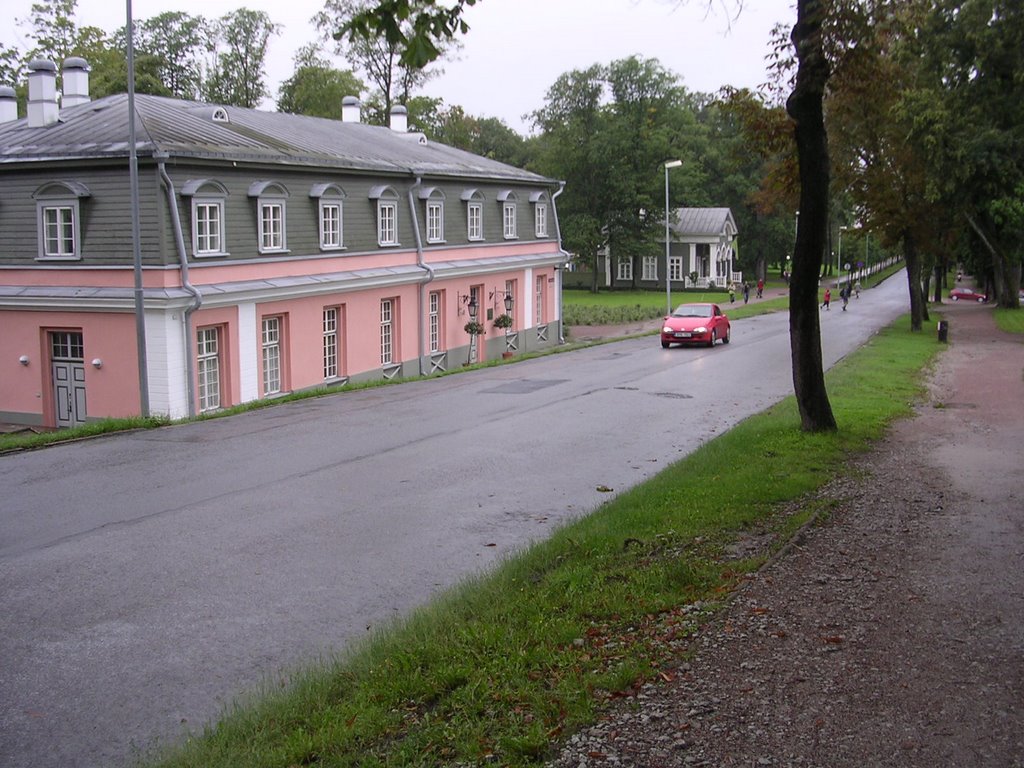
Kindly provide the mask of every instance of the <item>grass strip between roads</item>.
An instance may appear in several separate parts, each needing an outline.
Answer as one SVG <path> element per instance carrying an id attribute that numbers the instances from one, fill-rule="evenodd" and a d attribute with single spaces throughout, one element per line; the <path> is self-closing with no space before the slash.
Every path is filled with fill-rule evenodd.
<path id="1" fill-rule="evenodd" d="M 911 333 L 904 317 L 834 368 L 827 377 L 831 400 L 840 428 L 836 434 L 802 434 L 793 397 L 701 446 L 696 452 L 488 572 L 448 592 L 408 618 L 375 633 L 344 658 L 272 683 L 249 704 L 239 705 L 220 722 L 150 765 L 172 768 L 343 766 L 535 765 L 549 755 L 560 738 L 592 720 L 610 700 L 631 694 L 641 682 L 671 677 L 674 664 L 684 658 L 702 624 L 749 572 L 755 570 L 803 525 L 836 503 L 815 494 L 835 474 L 856 471 L 856 456 L 879 438 L 892 420 L 908 415 L 922 391 L 922 372 L 942 347 L 929 334 Z M 732 546 L 740 538 L 773 533 L 773 545 L 756 556 L 738 556 Z"/>

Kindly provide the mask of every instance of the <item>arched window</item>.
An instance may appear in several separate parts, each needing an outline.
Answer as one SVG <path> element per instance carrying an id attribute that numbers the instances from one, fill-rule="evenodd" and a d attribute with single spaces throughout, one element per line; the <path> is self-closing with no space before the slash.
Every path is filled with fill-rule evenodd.
<path id="1" fill-rule="evenodd" d="M 82 259 L 81 234 L 81 199 L 89 197 L 91 193 L 84 184 L 74 181 L 53 181 L 39 187 L 33 195 L 37 206 L 38 260 L 78 260 Z"/>

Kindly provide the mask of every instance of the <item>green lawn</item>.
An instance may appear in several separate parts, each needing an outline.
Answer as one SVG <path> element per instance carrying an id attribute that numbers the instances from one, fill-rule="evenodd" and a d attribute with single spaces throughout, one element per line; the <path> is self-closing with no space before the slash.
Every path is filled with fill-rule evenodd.
<path id="1" fill-rule="evenodd" d="M 610 700 L 634 691 L 643 680 L 657 680 L 665 666 L 685 655 L 701 625 L 749 571 L 757 569 L 768 555 L 740 560 L 729 555 L 729 543 L 746 532 L 775 534 L 774 551 L 798 528 L 837 502 L 817 498 L 814 491 L 836 474 L 856 471 L 851 460 L 879 437 L 893 419 L 907 416 L 922 391 L 920 373 L 941 348 L 929 335 L 910 332 L 904 317 L 841 363 L 826 377 L 840 431 L 832 434 L 802 434 L 793 398 L 749 419 L 647 481 L 491 571 L 469 581 L 364 642 L 343 658 L 270 682 L 253 702 L 233 707 L 220 724 L 146 765 L 168 768 L 404 766 L 538 765 L 562 738 L 594 719 Z"/>

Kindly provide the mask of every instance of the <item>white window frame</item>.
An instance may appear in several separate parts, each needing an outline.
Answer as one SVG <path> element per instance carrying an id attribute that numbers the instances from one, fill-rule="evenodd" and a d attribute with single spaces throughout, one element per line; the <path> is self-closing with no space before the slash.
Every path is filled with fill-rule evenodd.
<path id="1" fill-rule="evenodd" d="M 430 199 L 426 201 L 426 238 L 428 243 L 440 243 L 444 242 L 444 205 L 443 200 L 435 199 Z"/>
<path id="2" fill-rule="evenodd" d="M 224 244 L 224 203 L 223 199 L 201 198 L 193 198 L 193 252 L 196 257 L 203 257 L 224 255 L 226 251 Z M 217 211 L 215 219 L 217 230 L 216 235 L 211 235 L 209 231 L 210 217 L 201 217 L 201 211 Z M 215 238 L 215 247 L 200 247 L 204 240 L 211 242 Z M 200 233 L 200 221 L 206 221 L 206 233 Z"/>
<path id="3" fill-rule="evenodd" d="M 260 200 L 259 204 L 258 231 L 260 253 L 273 253 L 286 251 L 286 204 L 284 200 Z"/>
<path id="4" fill-rule="evenodd" d="M 683 258 L 680 254 L 675 256 L 669 255 L 669 279 L 672 281 L 684 281 L 683 264 Z"/>
<path id="5" fill-rule="evenodd" d="M 642 256 L 642 275 L 641 279 L 647 281 L 658 280 L 658 257 L 654 256 Z"/>
<path id="6" fill-rule="evenodd" d="M 378 245 L 382 247 L 399 245 L 397 232 L 398 228 L 398 205 L 397 200 L 381 199 L 377 201 L 377 221 Z"/>
<path id="7" fill-rule="evenodd" d="M 394 299 L 382 299 L 380 305 L 380 353 L 381 365 L 389 365 L 393 363 L 394 359 Z"/>
<path id="8" fill-rule="evenodd" d="M 340 362 L 340 320 L 341 312 L 340 307 L 335 306 L 323 308 L 323 372 L 325 381 L 339 378 Z"/>
<path id="9" fill-rule="evenodd" d="M 344 250 L 343 202 L 340 198 L 321 198 L 318 207 L 320 250 Z"/>
<path id="10" fill-rule="evenodd" d="M 197 391 L 199 412 L 204 413 L 221 409 L 221 370 L 220 347 L 220 328 L 216 326 L 197 328 L 196 334 L 197 368 Z"/>
<path id="11" fill-rule="evenodd" d="M 483 230 L 483 202 L 471 201 L 467 203 L 467 238 L 471 241 L 481 241 L 484 239 Z"/>
<path id="12" fill-rule="evenodd" d="M 36 200 L 37 214 L 37 261 L 76 261 L 82 259 L 81 199 L 92 195 L 85 184 L 75 181 L 52 181 L 44 184 L 31 195 Z"/>
<path id="13" fill-rule="evenodd" d="M 517 220 L 517 203 L 513 200 L 508 200 L 503 203 L 503 211 L 502 215 L 503 225 L 503 235 L 505 239 L 518 239 Z"/>
<path id="14" fill-rule="evenodd" d="M 37 202 L 39 222 L 39 250 L 38 259 L 43 260 L 80 260 L 81 256 L 79 223 L 80 219 L 79 201 L 75 198 L 52 198 Z M 49 220 L 51 214 L 55 217 Z"/>
<path id="15" fill-rule="evenodd" d="M 539 200 L 535 205 L 535 236 L 538 238 L 545 238 L 548 236 L 547 221 L 547 203 Z"/>
<path id="16" fill-rule="evenodd" d="M 440 291 L 431 291 L 429 294 L 428 317 L 429 345 L 429 351 L 433 353 L 441 352 L 441 313 L 442 299 Z"/>
<path id="17" fill-rule="evenodd" d="M 617 279 L 624 281 L 632 281 L 633 277 L 633 263 L 632 258 L 621 258 L 617 260 Z"/>
<path id="18" fill-rule="evenodd" d="M 535 286 L 535 315 L 536 325 L 540 326 L 544 323 L 545 311 L 545 290 L 547 278 L 544 274 L 536 277 Z"/>
<path id="19" fill-rule="evenodd" d="M 268 396 L 278 394 L 282 391 L 282 331 L 283 321 L 280 315 L 262 317 L 261 328 L 261 353 L 263 396 Z"/>

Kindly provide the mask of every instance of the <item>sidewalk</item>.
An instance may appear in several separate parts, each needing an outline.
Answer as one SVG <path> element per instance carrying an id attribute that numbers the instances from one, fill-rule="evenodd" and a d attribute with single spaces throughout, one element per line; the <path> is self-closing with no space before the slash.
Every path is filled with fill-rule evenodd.
<path id="1" fill-rule="evenodd" d="M 589 730 L 573 736 L 553 766 L 560 768 L 797 765 L 836 768 L 965 766 L 1020 767 L 1024 765 L 1024 491 L 1020 475 L 1024 429 L 1024 338 L 997 330 L 989 305 L 945 304 L 940 310 L 950 325 L 950 343 L 930 376 L 928 398 L 868 454 L 856 458 L 857 474 L 830 484 L 820 495 L 830 512 L 808 528 L 740 588 L 725 609 L 698 630 L 686 658 L 663 674 L 670 681 L 646 686 Z"/>

